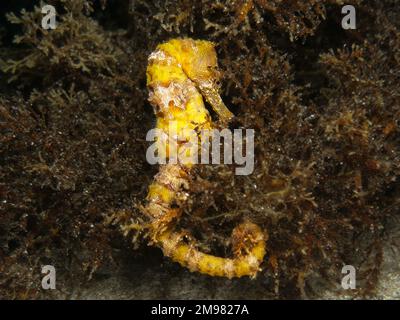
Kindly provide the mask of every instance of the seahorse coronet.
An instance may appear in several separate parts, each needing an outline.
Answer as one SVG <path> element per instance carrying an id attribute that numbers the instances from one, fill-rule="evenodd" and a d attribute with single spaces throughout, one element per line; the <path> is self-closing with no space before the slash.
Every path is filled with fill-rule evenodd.
<path id="1" fill-rule="evenodd" d="M 222 100 L 219 93 L 219 79 L 221 75 L 218 69 L 217 56 L 214 43 L 206 40 L 194 40 L 190 38 L 171 39 L 159 45 L 149 56 L 146 75 L 149 92 L 149 101 L 152 106 L 157 119 L 156 127 L 171 139 L 180 139 L 179 143 L 173 145 L 160 139 L 156 141 L 160 148 L 164 146 L 167 158 L 174 151 L 186 154 L 187 152 L 184 142 L 190 138 L 187 132 L 199 129 L 212 129 L 213 125 L 209 112 L 205 107 L 203 98 L 209 103 L 219 117 L 222 123 L 228 123 L 233 116 Z M 230 278 L 246 276 L 254 277 L 260 269 L 266 250 L 266 236 L 259 226 L 251 222 L 246 221 L 236 226 L 232 232 L 233 257 L 220 257 L 205 253 L 199 250 L 195 240 L 186 230 L 176 231 L 175 225 L 181 214 L 180 208 L 176 208 L 176 199 L 183 189 L 187 189 L 192 168 L 194 163 L 179 162 L 162 164 L 159 170 L 150 186 L 143 211 L 150 219 L 150 242 L 162 249 L 164 255 L 192 271 L 210 275 Z M 172 137 L 168 136 L 170 127 L 173 122 L 178 131 Z"/>

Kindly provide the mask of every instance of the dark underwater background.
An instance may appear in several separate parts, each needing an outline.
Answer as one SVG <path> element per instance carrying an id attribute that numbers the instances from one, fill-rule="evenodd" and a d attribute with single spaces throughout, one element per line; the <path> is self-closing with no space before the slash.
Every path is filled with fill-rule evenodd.
<path id="1" fill-rule="evenodd" d="M 400 228 L 399 215 L 400 193 L 400 10 L 398 1 L 347 1 L 356 8 L 357 26 L 353 31 L 341 28 L 343 2 L 339 0 L 309 1 L 253 0 L 160 0 L 48 1 L 57 11 L 55 31 L 42 29 L 41 1 L 21 1 L 0 2 L 0 299 L 87 299 L 183 299 L 400 298 Z M 145 225 L 146 221 L 139 209 L 157 168 L 146 163 L 146 132 L 154 126 L 155 118 L 148 102 L 145 75 L 147 58 L 157 44 L 175 36 L 215 41 L 222 73 L 222 98 L 236 116 L 229 128 L 255 128 L 255 170 L 251 176 L 235 176 L 233 165 L 197 166 L 191 182 L 189 201 L 181 204 L 184 212 L 177 226 L 191 231 L 204 251 L 229 256 L 231 230 L 245 218 L 260 224 L 268 237 L 266 258 L 256 279 L 220 279 L 191 273 L 163 256 L 161 250 L 148 246 L 145 228 L 125 234 L 123 227 L 132 224 Z M 54 265 L 57 271 L 57 290 L 41 289 L 42 265 Z M 353 265 L 357 271 L 357 289 L 345 290 L 340 286 L 343 265 Z"/>

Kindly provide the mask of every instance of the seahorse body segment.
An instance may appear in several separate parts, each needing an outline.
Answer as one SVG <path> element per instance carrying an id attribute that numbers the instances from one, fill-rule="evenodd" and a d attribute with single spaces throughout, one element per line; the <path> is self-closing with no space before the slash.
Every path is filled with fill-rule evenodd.
<path id="1" fill-rule="evenodd" d="M 187 152 L 185 144 L 190 138 L 188 133 L 201 129 L 209 129 L 213 127 L 210 115 L 203 102 L 203 96 L 218 115 L 223 123 L 227 123 L 233 116 L 224 104 L 220 96 L 218 83 L 220 76 L 217 67 L 217 57 L 213 42 L 187 39 L 174 39 L 159 45 L 149 57 L 147 71 L 147 84 L 149 91 L 149 100 L 154 109 L 157 120 L 156 127 L 164 132 L 168 137 L 170 124 L 174 123 L 177 129 L 176 134 L 171 138 L 178 142 L 174 146 L 163 139 L 157 141 L 161 150 L 166 150 L 164 155 L 168 158 L 173 151 L 179 154 Z M 258 226 L 250 222 L 244 222 L 233 229 L 232 236 L 233 258 L 224 258 L 201 252 L 197 247 L 195 239 L 185 230 L 175 231 L 175 224 L 181 213 L 181 209 L 175 204 L 178 196 L 182 199 L 182 192 L 188 184 L 191 170 L 194 163 L 188 162 L 179 162 L 175 164 L 162 164 L 149 189 L 146 204 L 142 210 L 150 219 L 151 242 L 161 248 L 164 254 L 192 271 L 196 271 L 213 276 L 232 277 L 250 276 L 254 277 L 259 270 L 265 254 L 265 236 Z"/>

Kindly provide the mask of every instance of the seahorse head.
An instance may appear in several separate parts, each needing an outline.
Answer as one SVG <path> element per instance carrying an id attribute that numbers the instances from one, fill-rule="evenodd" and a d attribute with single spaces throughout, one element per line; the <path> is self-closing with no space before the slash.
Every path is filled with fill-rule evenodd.
<path id="1" fill-rule="evenodd" d="M 227 122 L 234 116 L 225 105 L 220 96 L 220 82 L 221 74 L 218 67 L 217 53 L 216 52 L 214 43 L 209 41 L 204 40 L 182 39 L 182 50 L 183 54 L 181 58 L 182 68 L 187 76 L 195 83 L 203 96 L 216 112 L 223 122 Z"/>
<path id="2" fill-rule="evenodd" d="M 166 62 L 159 64 L 150 63 L 148 70 L 148 85 L 154 83 L 167 83 L 171 80 L 178 81 L 184 81 L 184 78 L 188 78 L 194 83 L 201 94 L 218 114 L 222 122 L 228 122 L 234 115 L 227 109 L 220 96 L 220 86 L 219 82 L 221 74 L 218 68 L 217 55 L 214 43 L 206 40 L 195 40 L 188 38 L 172 39 L 158 46 L 158 51 L 150 57 L 150 61 L 158 60 L 166 60 Z M 169 56 L 173 60 L 167 60 Z M 175 61 L 176 65 L 172 62 Z"/>
<path id="3" fill-rule="evenodd" d="M 221 75 L 218 68 L 217 56 L 214 43 L 209 41 L 188 39 L 182 39 L 181 45 L 182 51 L 182 55 L 180 58 L 183 70 L 189 78 L 197 84 L 204 82 L 212 82 L 215 86 L 218 83 Z"/>

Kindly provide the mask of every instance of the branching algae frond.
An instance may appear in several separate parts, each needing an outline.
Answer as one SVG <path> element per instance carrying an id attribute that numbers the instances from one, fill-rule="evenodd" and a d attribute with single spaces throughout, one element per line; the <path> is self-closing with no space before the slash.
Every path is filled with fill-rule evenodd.
<path id="1" fill-rule="evenodd" d="M 147 85 L 150 92 L 149 100 L 153 107 L 157 118 L 157 129 L 161 130 L 168 136 L 170 126 L 173 122 L 180 134 L 169 138 L 177 140 L 175 145 L 177 150 L 172 150 L 172 142 L 165 147 L 167 159 L 172 151 L 182 154 L 188 153 L 185 144 L 190 138 L 186 132 L 197 132 L 202 129 L 210 129 L 213 125 L 209 113 L 205 107 L 203 97 L 207 100 L 218 115 L 222 123 L 227 123 L 233 116 L 224 104 L 219 94 L 218 82 L 220 75 L 217 69 L 217 58 L 213 43 L 207 41 L 187 39 L 173 39 L 158 46 L 150 56 L 147 71 Z M 149 188 L 147 203 L 143 210 L 150 219 L 150 232 L 152 242 L 163 250 L 164 255 L 192 270 L 213 276 L 232 277 L 250 276 L 254 277 L 259 270 L 265 254 L 265 236 L 258 226 L 248 221 L 243 222 L 232 231 L 232 244 L 234 256 L 230 258 L 219 257 L 201 252 L 196 246 L 196 242 L 188 231 L 175 231 L 175 223 L 181 214 L 181 209 L 176 204 L 177 197 L 181 197 L 184 186 L 188 184 L 191 169 L 195 163 L 183 163 L 179 161 L 175 164 L 168 163 L 160 165 L 160 169 Z M 159 144 L 165 143 L 160 140 Z"/>

